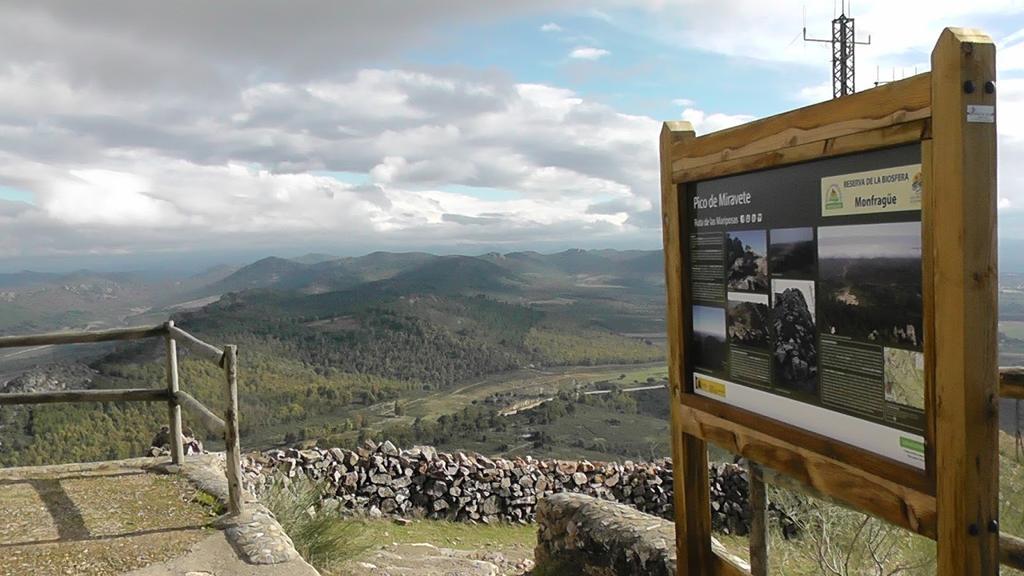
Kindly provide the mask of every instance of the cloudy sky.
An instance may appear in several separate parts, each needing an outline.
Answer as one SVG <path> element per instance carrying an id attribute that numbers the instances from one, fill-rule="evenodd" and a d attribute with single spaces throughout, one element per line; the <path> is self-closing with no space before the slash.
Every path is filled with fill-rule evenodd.
<path id="1" fill-rule="evenodd" d="M 316 1 L 309 0 L 41 1 L 30 3 L 0 0 L 0 271 L 225 259 L 316 251 L 353 255 L 377 249 L 473 253 L 494 250 L 659 246 L 657 138 L 661 120 L 688 119 L 700 134 L 830 97 L 828 45 L 806 45 L 799 40 L 804 11 L 810 34 L 827 35 L 835 3 L 826 1 L 689 0 L 601 1 L 548 0 Z M 983 27 L 999 44 L 1001 236 L 1024 237 L 1024 0 L 902 2 L 859 0 L 853 6 L 860 37 L 872 36 L 872 45 L 858 49 L 858 88 L 869 88 L 878 70 L 883 80 L 926 70 L 934 41 L 944 25 Z"/>

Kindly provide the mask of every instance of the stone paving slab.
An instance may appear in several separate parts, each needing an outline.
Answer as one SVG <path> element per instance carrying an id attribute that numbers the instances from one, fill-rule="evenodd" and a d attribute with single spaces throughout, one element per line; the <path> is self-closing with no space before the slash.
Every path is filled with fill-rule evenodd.
<path id="1" fill-rule="evenodd" d="M 225 503 L 228 486 L 217 454 L 200 457 L 190 457 L 184 467 L 172 466 L 167 458 L 142 458 L 109 462 L 0 469 L 0 576 L 44 575 L 93 576 L 124 574 L 156 576 L 319 576 L 317 571 L 296 554 L 293 544 L 270 513 L 247 495 L 247 515 L 215 519 L 210 508 L 195 499 L 201 490 Z"/>
<path id="2" fill-rule="evenodd" d="M 90 576 L 115 574 L 172 558 L 186 552 L 191 545 L 214 531 L 210 526 L 214 518 L 209 508 L 195 501 L 196 488 L 183 478 L 148 474 L 138 466 L 149 462 L 135 462 L 131 465 L 116 463 L 10 468 L 0 471 L 0 576 L 39 574 Z"/>
<path id="3" fill-rule="evenodd" d="M 122 576 L 319 576 L 318 572 L 301 558 L 278 564 L 249 564 L 239 558 L 224 532 L 217 531 L 192 547 L 186 554 L 174 559 L 126 573 Z"/>
<path id="4" fill-rule="evenodd" d="M 351 573 L 363 576 L 499 576 L 503 573 L 494 562 L 475 558 L 473 553 L 443 548 L 424 543 L 413 543 L 392 546 L 377 552 L 369 557 L 353 563 L 349 569 Z"/>

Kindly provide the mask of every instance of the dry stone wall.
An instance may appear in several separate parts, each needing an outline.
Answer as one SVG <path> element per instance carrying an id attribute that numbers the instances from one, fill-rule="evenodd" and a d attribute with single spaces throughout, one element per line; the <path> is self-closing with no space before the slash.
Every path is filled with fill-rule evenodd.
<path id="1" fill-rule="evenodd" d="M 378 445 L 371 442 L 355 450 L 340 449 L 272 450 L 249 454 L 243 458 L 244 477 L 249 488 L 259 494 L 278 474 L 291 479 L 306 478 L 323 484 L 325 504 L 347 511 L 375 516 L 386 515 L 491 523 L 497 521 L 525 523 L 536 520 L 538 498 L 557 493 L 574 493 L 628 505 L 634 509 L 663 518 L 672 518 L 673 487 L 671 461 L 604 463 L 584 461 L 538 460 L 529 456 L 506 459 L 463 453 L 442 453 L 424 445 L 401 451 L 389 441 Z M 742 466 L 725 464 L 711 467 L 713 527 L 722 532 L 745 534 L 749 528 L 746 472 Z"/>

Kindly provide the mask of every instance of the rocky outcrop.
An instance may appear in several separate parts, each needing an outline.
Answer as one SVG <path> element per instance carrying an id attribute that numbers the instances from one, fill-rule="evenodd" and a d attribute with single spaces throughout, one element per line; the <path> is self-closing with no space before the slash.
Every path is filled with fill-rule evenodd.
<path id="1" fill-rule="evenodd" d="M 802 291 L 796 288 L 787 288 L 781 294 L 776 294 L 772 314 L 774 341 L 773 353 L 776 370 L 776 381 L 782 386 L 804 392 L 813 393 L 816 389 L 818 366 L 815 322 Z"/>
<path id="2" fill-rule="evenodd" d="M 728 282 L 729 290 L 736 290 L 758 292 L 767 292 L 769 288 L 767 273 L 767 260 L 764 254 L 758 254 L 748 246 L 744 246 L 743 242 L 738 238 L 732 238 L 727 242 Z"/>
<path id="3" fill-rule="evenodd" d="M 34 367 L 0 386 L 0 393 L 27 393 L 85 389 L 89 388 L 96 374 L 92 369 L 82 363 L 57 363 Z"/>
<path id="4" fill-rule="evenodd" d="M 561 493 L 544 498 L 538 503 L 538 543 L 534 554 L 539 572 L 554 574 L 578 574 L 588 576 L 634 575 L 655 576 L 675 576 L 676 560 L 673 523 L 642 513 L 628 506 L 602 501 L 580 494 Z"/>
<path id="5" fill-rule="evenodd" d="M 665 518 L 672 518 L 672 470 L 670 461 L 607 463 L 580 461 L 539 460 L 529 457 L 503 459 L 463 453 L 447 454 L 422 446 L 402 451 L 388 441 L 378 445 L 370 443 L 354 451 L 341 449 L 273 450 L 244 456 L 243 471 L 247 485 L 257 494 L 272 481 L 275 472 L 290 478 L 306 478 L 323 483 L 325 504 L 356 513 L 491 523 L 498 521 L 525 523 L 536 520 L 538 498 L 558 493 L 577 493 L 624 504 L 639 511 Z M 749 529 L 750 512 L 747 503 L 747 481 L 744 467 L 725 464 L 710 467 L 714 525 L 723 532 L 745 534 Z M 783 526 L 793 525 L 781 512 L 775 511 Z"/>
<path id="6" fill-rule="evenodd" d="M 672 522 L 641 513 L 629 507 L 577 494 L 562 493 L 543 498 L 538 505 L 538 542 L 535 550 L 536 574 L 575 574 L 583 576 L 674 576 L 676 572 L 676 551 L 674 526 Z M 749 565 L 741 559 L 731 554 L 716 540 L 712 539 L 712 549 L 721 557 L 741 571 L 749 571 Z"/>

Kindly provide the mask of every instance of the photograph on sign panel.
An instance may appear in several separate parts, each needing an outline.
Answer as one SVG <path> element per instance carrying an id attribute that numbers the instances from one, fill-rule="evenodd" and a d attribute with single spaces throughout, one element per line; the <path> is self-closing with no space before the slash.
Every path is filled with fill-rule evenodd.
<path id="1" fill-rule="evenodd" d="M 818 259 L 823 333 L 831 334 L 884 345 L 921 350 L 923 313 L 920 222 L 897 223 L 823 227 L 818 229 Z"/>
<path id="2" fill-rule="evenodd" d="M 805 394 L 816 394 L 818 389 L 818 366 L 817 333 L 815 317 L 815 286 L 813 281 L 789 280 L 772 280 L 772 349 L 773 381 L 776 387 Z"/>
<path id="3" fill-rule="evenodd" d="M 747 230 L 745 231 L 731 231 L 727 232 L 726 242 L 728 286 L 728 290 L 767 293 L 769 288 L 768 277 L 766 230 Z"/>
<path id="4" fill-rule="evenodd" d="M 715 372 L 724 371 L 727 355 L 725 309 L 705 306 L 692 306 L 693 314 L 693 359 L 696 367 Z"/>
<path id="5" fill-rule="evenodd" d="M 814 240 L 814 229 L 809 227 L 797 228 L 775 229 L 769 231 L 768 264 L 772 277 L 814 278 L 815 266 L 817 252 Z"/>
<path id="6" fill-rule="evenodd" d="M 886 401 L 923 410 L 925 399 L 925 382 L 924 359 L 923 353 L 917 351 L 885 347 L 884 352 L 884 367 L 885 397 Z"/>
<path id="7" fill-rule="evenodd" d="M 759 348 L 767 348 L 769 339 L 769 320 L 768 299 L 767 295 L 730 292 L 727 309 L 728 331 L 729 340 L 730 344 Z"/>

